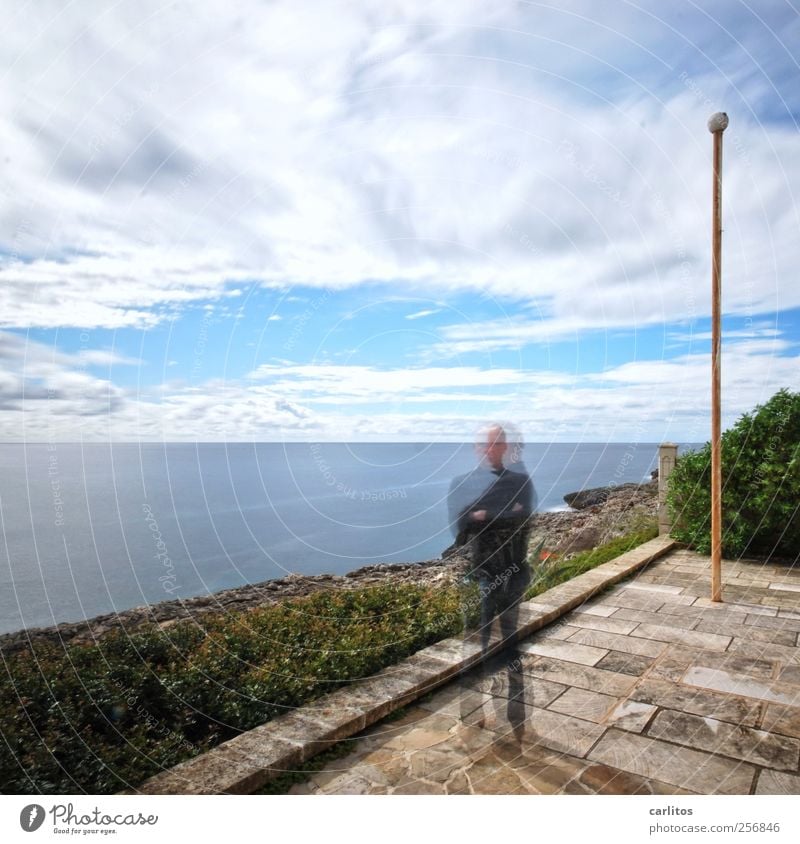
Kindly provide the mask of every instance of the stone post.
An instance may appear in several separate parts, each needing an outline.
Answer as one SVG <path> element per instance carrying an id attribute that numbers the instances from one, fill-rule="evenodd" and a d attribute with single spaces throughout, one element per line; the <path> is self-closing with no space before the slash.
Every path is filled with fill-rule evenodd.
<path id="1" fill-rule="evenodd" d="M 668 513 L 666 503 L 667 481 L 676 463 L 678 445 L 668 442 L 660 444 L 659 448 L 658 465 L 658 513 L 659 535 L 669 534 L 672 526 Z"/>

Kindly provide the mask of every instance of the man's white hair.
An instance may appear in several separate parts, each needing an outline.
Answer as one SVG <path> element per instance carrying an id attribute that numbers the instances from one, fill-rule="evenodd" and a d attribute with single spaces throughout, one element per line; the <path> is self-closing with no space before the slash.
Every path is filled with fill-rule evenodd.
<path id="1" fill-rule="evenodd" d="M 497 430 L 499 431 L 499 435 L 493 439 L 496 441 L 507 442 L 507 437 L 506 428 L 504 424 L 497 422 L 492 422 L 481 425 L 476 432 L 476 441 L 480 444 L 484 444 L 487 442 L 490 432 Z"/>
<path id="2" fill-rule="evenodd" d="M 522 453 L 525 443 L 521 432 L 516 424 L 509 422 L 492 421 L 481 425 L 476 432 L 475 443 L 483 447 L 488 443 L 490 432 L 495 431 L 501 432 L 492 440 L 506 443 L 509 448 L 505 460 L 512 464 L 522 462 Z"/>

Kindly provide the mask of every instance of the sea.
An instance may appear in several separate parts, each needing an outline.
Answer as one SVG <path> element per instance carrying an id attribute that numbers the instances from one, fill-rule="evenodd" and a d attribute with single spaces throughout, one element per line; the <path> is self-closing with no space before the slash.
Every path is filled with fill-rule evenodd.
<path id="1" fill-rule="evenodd" d="M 476 466 L 472 443 L 50 443 L 0 444 L 0 633 L 70 622 L 166 600 L 211 594 L 220 590 L 297 574 L 343 574 L 370 564 L 424 561 L 436 558 L 454 541 L 447 520 L 446 496 L 452 478 Z M 585 488 L 648 480 L 657 462 L 657 443 L 528 443 L 524 452 L 524 466 L 533 477 L 541 511 L 567 509 L 562 496 Z"/>

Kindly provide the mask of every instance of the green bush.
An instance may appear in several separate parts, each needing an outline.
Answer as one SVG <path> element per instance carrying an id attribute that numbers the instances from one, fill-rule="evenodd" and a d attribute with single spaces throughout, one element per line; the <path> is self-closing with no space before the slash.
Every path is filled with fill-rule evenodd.
<path id="1" fill-rule="evenodd" d="M 114 793 L 151 776 L 350 681 L 371 674 L 430 644 L 461 631 L 463 594 L 457 587 L 384 586 L 376 588 L 322 592 L 286 603 L 224 615 L 210 614 L 163 629 L 157 627 L 131 634 L 115 629 L 96 644 L 61 647 L 40 645 L 4 658 L 5 672 L 0 673 L 0 793 Z"/>
<path id="2" fill-rule="evenodd" d="M 738 558 L 746 554 L 796 557 L 800 551 L 800 516 L 797 509 L 800 499 L 800 394 L 782 389 L 767 402 L 741 417 L 721 438 L 722 492 L 722 551 L 727 557 Z M 673 523 L 672 536 L 706 554 L 710 553 L 710 475 L 711 445 L 707 443 L 701 450 L 681 456 L 669 480 L 667 501 Z"/>
<path id="3" fill-rule="evenodd" d="M 630 533 L 612 540 L 593 549 L 578 553 L 566 560 L 553 556 L 542 562 L 531 561 L 532 580 L 525 594 L 525 600 L 529 600 L 556 586 L 611 560 L 658 536 L 658 524 L 653 520 Z"/>

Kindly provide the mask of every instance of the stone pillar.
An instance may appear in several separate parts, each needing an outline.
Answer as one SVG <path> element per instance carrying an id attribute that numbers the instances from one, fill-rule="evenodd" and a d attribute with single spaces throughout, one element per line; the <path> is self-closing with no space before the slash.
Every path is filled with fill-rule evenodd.
<path id="1" fill-rule="evenodd" d="M 667 481 L 676 463 L 678 445 L 667 442 L 659 445 L 658 468 L 658 513 L 659 535 L 669 534 L 672 527 L 666 505 Z"/>

